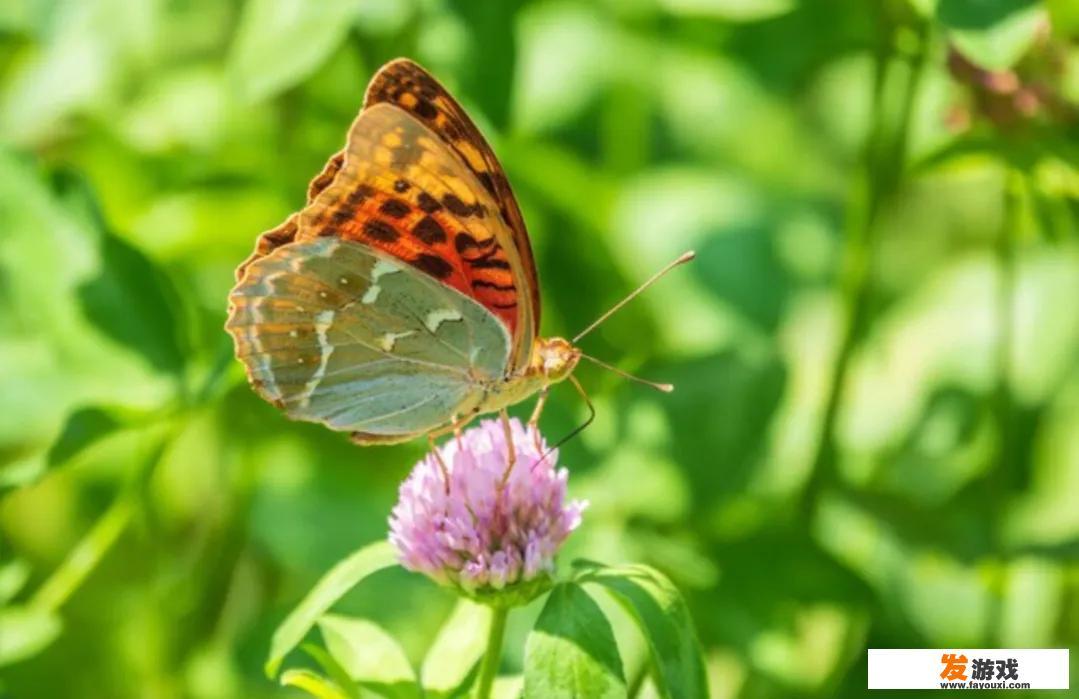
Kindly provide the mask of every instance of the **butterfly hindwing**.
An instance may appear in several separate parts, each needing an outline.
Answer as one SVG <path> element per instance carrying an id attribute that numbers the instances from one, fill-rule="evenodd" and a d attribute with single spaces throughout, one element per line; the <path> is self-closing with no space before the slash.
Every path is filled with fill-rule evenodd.
<path id="1" fill-rule="evenodd" d="M 227 327 L 236 339 L 237 352 L 258 392 L 295 419 L 321 422 L 334 429 L 363 433 L 367 441 L 395 441 L 422 434 L 474 409 L 483 399 L 483 384 L 501 375 L 509 350 L 509 337 L 501 323 L 477 302 L 377 249 L 346 240 L 326 237 L 290 243 L 253 262 L 232 295 L 233 310 Z"/>

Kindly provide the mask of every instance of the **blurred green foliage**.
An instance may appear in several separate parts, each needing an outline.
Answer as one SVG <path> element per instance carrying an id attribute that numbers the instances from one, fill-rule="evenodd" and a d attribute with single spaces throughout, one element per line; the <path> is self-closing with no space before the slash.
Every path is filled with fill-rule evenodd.
<path id="1" fill-rule="evenodd" d="M 1079 647 L 1079 42 L 1079 10 L 1073 0 L 384 0 L 9 0 L 0 5 L 0 614 L 0 695 L 15 697 L 296 697 L 260 674 L 272 630 L 334 560 L 383 535 L 397 485 L 424 446 L 359 449 L 321 427 L 290 423 L 249 391 L 222 327 L 233 271 L 261 233 L 301 205 L 307 181 L 340 146 L 373 69 L 399 54 L 421 61 L 453 89 L 491 139 L 516 189 L 535 241 L 548 334 L 573 333 L 682 248 L 696 247 L 700 261 L 666 280 L 587 339 L 587 351 L 679 387 L 671 396 L 658 396 L 589 367 L 579 372 L 600 410 L 596 424 L 561 450 L 575 493 L 593 502 L 566 556 L 653 564 L 687 592 L 716 697 L 861 696 L 865 686 L 865 647 Z M 454 600 L 417 577 L 398 571 L 376 575 L 341 610 L 374 619 L 402 639 L 412 662 L 422 657 Z M 557 391 L 544 418 L 549 438 L 569 432 L 585 412 L 571 391 Z M 640 680 L 647 651 L 629 623 L 615 624 L 628 679 Z M 519 670 L 527 620 L 511 621 L 507 671 Z"/>

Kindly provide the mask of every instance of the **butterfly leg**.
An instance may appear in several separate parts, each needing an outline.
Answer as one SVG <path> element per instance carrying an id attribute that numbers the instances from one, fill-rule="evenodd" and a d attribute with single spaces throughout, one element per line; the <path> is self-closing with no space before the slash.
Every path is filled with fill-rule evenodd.
<path id="1" fill-rule="evenodd" d="M 511 472 L 512 472 L 516 459 L 516 452 L 513 443 L 513 439 L 510 419 L 507 410 L 503 408 L 500 412 L 500 418 L 504 433 L 507 449 L 507 466 L 505 471 L 501 480 L 502 486 L 506 483 Z"/>
<path id="2" fill-rule="evenodd" d="M 463 448 L 461 441 L 462 430 L 463 424 L 467 424 L 467 420 L 465 423 L 460 422 L 460 417 L 455 413 L 452 418 L 454 427 L 453 433 L 459 449 Z"/>
<path id="3" fill-rule="evenodd" d="M 450 479 L 448 469 L 435 442 L 435 436 L 432 432 L 427 435 L 430 451 L 434 456 L 442 475 L 446 493 L 449 493 Z"/>
<path id="4" fill-rule="evenodd" d="M 440 467 L 447 490 L 449 489 L 449 476 L 448 469 L 435 442 L 435 439 L 450 432 L 454 433 L 455 438 L 459 440 L 461 434 L 461 430 L 476 417 L 476 413 L 471 413 L 463 417 L 459 417 L 454 414 L 452 421 L 447 425 L 428 433 L 427 438 L 429 443 L 429 447 Z"/>
<path id="5" fill-rule="evenodd" d="M 549 393 L 549 387 L 544 387 L 540 392 L 535 406 L 528 423 L 529 428 L 532 433 L 537 452 L 542 454 L 541 436 L 538 427 L 538 421 L 543 410 Z"/>

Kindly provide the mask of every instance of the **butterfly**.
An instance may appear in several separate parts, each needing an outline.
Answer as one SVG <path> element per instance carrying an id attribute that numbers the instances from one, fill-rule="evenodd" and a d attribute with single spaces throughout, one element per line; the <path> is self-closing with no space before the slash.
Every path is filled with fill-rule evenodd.
<path id="1" fill-rule="evenodd" d="M 226 325 L 255 392 L 294 419 L 321 423 L 363 444 L 393 444 L 458 428 L 476 415 L 502 410 L 539 392 L 536 419 L 550 386 L 571 376 L 583 353 L 563 337 L 541 338 L 539 285 L 532 250 L 521 212 L 503 170 L 487 142 L 457 102 L 428 72 L 407 58 L 384 65 L 370 81 L 361 111 L 349 129 L 346 145 L 310 183 L 305 207 L 259 237 L 253 254 L 238 267 Z"/>

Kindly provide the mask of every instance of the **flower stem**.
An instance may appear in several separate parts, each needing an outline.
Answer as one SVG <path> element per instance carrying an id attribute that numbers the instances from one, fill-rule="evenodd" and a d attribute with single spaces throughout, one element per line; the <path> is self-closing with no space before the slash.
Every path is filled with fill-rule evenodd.
<path id="1" fill-rule="evenodd" d="M 500 665 L 502 648 L 508 612 L 508 608 L 493 607 L 486 648 L 481 667 L 475 695 L 475 699 L 489 699 L 491 695 L 491 690 Z"/>

